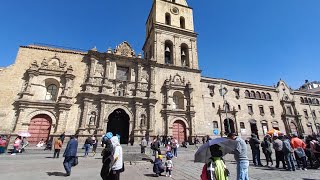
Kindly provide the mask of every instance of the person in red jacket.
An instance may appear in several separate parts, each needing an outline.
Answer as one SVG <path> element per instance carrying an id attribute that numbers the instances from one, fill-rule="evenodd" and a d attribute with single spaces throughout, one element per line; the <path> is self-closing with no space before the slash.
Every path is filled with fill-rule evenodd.
<path id="1" fill-rule="evenodd" d="M 294 150 L 294 153 L 297 161 L 297 165 L 300 170 L 301 168 L 300 163 L 304 164 L 303 165 L 302 168 L 303 170 L 307 170 L 307 165 L 305 149 L 306 149 L 306 145 L 303 140 L 299 139 L 297 135 L 297 134 L 294 133 L 292 136 L 294 137 L 291 140 L 291 145 Z"/>

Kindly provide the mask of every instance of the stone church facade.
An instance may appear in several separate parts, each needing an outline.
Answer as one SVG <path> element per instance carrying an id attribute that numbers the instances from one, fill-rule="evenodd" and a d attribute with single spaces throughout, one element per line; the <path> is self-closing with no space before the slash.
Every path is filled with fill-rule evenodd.
<path id="1" fill-rule="evenodd" d="M 92 135 L 100 136 L 108 131 L 120 134 L 122 143 L 130 141 L 137 141 L 145 135 L 155 136 L 164 135 L 174 136 L 181 141 L 189 140 L 196 135 L 201 136 L 207 135 L 219 137 L 229 132 L 234 132 L 245 138 L 256 132 L 261 138 L 269 130 L 274 128 L 286 133 L 296 132 L 302 134 L 320 133 L 320 94 L 301 91 L 291 89 L 282 79 L 274 87 L 201 76 L 201 71 L 198 65 L 197 35 L 194 30 L 193 17 L 193 10 L 187 4 L 186 0 L 154 0 L 146 25 L 146 39 L 143 46 L 144 56 L 135 53 L 128 42 L 123 42 L 114 49 L 109 49 L 105 52 L 98 52 L 95 48 L 86 52 L 38 45 L 21 46 L 18 52 L 15 64 L 0 70 L 0 133 L 14 135 L 23 131 L 29 131 L 32 135 L 29 140 L 34 143 L 42 139 L 58 136 L 65 131 L 67 135 L 77 134 L 82 138 Z M 220 96 L 220 91 L 226 92 L 225 96 Z"/>

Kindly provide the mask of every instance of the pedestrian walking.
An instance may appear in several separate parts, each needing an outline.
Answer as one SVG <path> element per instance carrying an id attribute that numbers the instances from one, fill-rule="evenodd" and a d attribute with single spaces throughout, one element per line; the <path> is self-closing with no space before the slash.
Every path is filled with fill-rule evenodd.
<path id="1" fill-rule="evenodd" d="M 221 150 L 220 151 L 220 146 L 216 144 L 210 146 L 211 157 L 208 161 L 203 167 L 201 176 L 201 180 L 228 180 L 229 172 L 227 168 L 222 159 L 223 154 Z"/>
<path id="2" fill-rule="evenodd" d="M 64 143 L 65 137 L 65 132 L 63 132 L 60 136 L 61 142 Z"/>
<path id="3" fill-rule="evenodd" d="M 283 134 L 279 134 L 279 136 L 275 136 L 274 134 L 273 140 L 274 138 L 273 147 L 275 151 L 276 159 L 276 166 L 274 167 L 279 168 L 280 162 L 282 162 L 282 165 L 283 169 L 286 169 L 285 158 L 284 160 L 283 144 Z"/>
<path id="4" fill-rule="evenodd" d="M 101 170 L 100 175 L 101 176 L 103 180 L 110 180 L 112 178 L 112 174 L 111 171 L 114 160 L 113 153 L 114 155 L 114 149 L 112 143 L 110 139 L 105 139 L 105 143 L 104 141 L 105 147 L 101 154 L 103 158 L 102 161 L 103 165 Z"/>
<path id="5" fill-rule="evenodd" d="M 165 164 L 166 172 L 166 177 L 172 177 L 173 163 L 172 159 L 173 157 L 173 156 L 169 151 L 166 155 L 166 160 Z"/>
<path id="6" fill-rule="evenodd" d="M 264 139 L 261 144 L 262 150 L 265 156 L 267 164 L 265 165 L 268 166 L 269 166 L 269 161 L 271 164 L 271 166 L 273 166 L 272 153 L 271 145 L 270 140 L 270 136 L 268 135 L 264 137 Z"/>
<path id="7" fill-rule="evenodd" d="M 91 137 L 88 137 L 85 141 L 84 147 L 85 151 L 84 157 L 87 157 L 89 153 L 90 148 L 92 144 L 92 142 Z"/>
<path id="8" fill-rule="evenodd" d="M 96 151 L 98 144 L 98 139 L 94 136 L 92 136 L 92 152 L 94 157 L 96 155 Z"/>
<path id="9" fill-rule="evenodd" d="M 0 137 L 0 154 L 1 154 L 5 153 L 6 143 L 7 145 L 6 141 L 6 139 L 5 141 L 1 135 Z"/>
<path id="10" fill-rule="evenodd" d="M 307 162 L 305 150 L 306 150 L 306 144 L 301 139 L 296 136 L 298 135 L 294 133 L 292 136 L 294 137 L 291 140 L 291 145 L 293 149 L 294 153 L 297 163 L 298 168 L 301 170 L 301 162 L 302 164 L 302 170 L 307 170 Z"/>
<path id="11" fill-rule="evenodd" d="M 113 156 L 114 158 L 113 167 L 112 165 L 111 172 L 111 176 L 110 180 L 120 180 L 120 173 L 125 171 L 124 170 L 123 155 L 122 148 L 120 144 L 119 139 L 117 136 L 115 136 L 111 138 L 111 142 L 113 146 L 114 152 Z"/>
<path id="12" fill-rule="evenodd" d="M 247 154 L 247 146 L 245 142 L 242 138 L 238 137 L 233 133 L 229 133 L 231 134 L 228 134 L 228 138 L 233 139 L 231 140 L 236 140 L 238 145 L 237 144 L 237 149 L 232 153 L 234 153 L 234 157 L 237 163 L 237 180 L 249 180 L 249 171 L 248 173 L 249 167 L 249 162 Z"/>
<path id="13" fill-rule="evenodd" d="M 258 139 L 256 134 L 252 134 L 250 139 L 249 142 L 252 152 L 252 156 L 254 165 L 256 166 L 259 165 L 257 166 L 262 166 L 261 160 L 260 157 L 260 141 Z"/>
<path id="14" fill-rule="evenodd" d="M 171 142 L 171 144 L 173 152 L 174 157 L 177 158 L 178 151 L 179 145 L 179 144 L 178 140 L 174 137 Z"/>
<path id="15" fill-rule="evenodd" d="M 196 148 L 198 149 L 198 145 L 196 144 L 200 144 L 200 142 L 197 136 L 197 134 L 194 138 L 194 143 Z"/>
<path id="16" fill-rule="evenodd" d="M 59 155 L 62 148 L 62 142 L 60 137 L 56 139 L 54 143 L 54 154 L 53 158 L 59 158 Z"/>
<path id="17" fill-rule="evenodd" d="M 147 142 L 147 145 L 149 145 L 150 138 L 149 133 L 146 133 L 145 138 Z"/>
<path id="18" fill-rule="evenodd" d="M 65 158 L 63 164 L 66 171 L 66 176 L 70 176 L 71 174 L 71 168 L 77 164 L 77 155 L 78 145 L 78 141 L 76 136 L 71 136 L 71 137 L 68 143 L 64 153 L 63 156 Z"/>
<path id="19" fill-rule="evenodd" d="M 203 136 L 202 139 L 202 143 L 205 144 L 206 140 L 205 136 Z"/>
<path id="20" fill-rule="evenodd" d="M 294 162 L 293 151 L 292 147 L 291 146 L 290 141 L 288 136 L 284 136 L 283 144 L 283 148 L 284 156 L 287 166 L 287 170 L 290 171 L 294 171 L 296 170 Z"/>
<path id="21" fill-rule="evenodd" d="M 143 137 L 142 136 L 141 145 L 140 143 L 141 149 L 141 153 L 144 154 L 145 154 L 145 150 L 147 146 L 147 142 L 145 138 Z"/>

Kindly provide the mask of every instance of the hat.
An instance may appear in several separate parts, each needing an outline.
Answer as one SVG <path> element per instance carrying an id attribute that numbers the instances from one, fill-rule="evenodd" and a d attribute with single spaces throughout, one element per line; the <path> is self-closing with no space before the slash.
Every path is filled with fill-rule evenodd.
<path id="1" fill-rule="evenodd" d="M 104 137 L 108 138 L 106 139 L 111 139 L 113 136 L 112 132 L 107 132 L 109 133 L 106 133 Z"/>
<path id="2" fill-rule="evenodd" d="M 158 158 L 161 159 L 164 157 L 162 155 L 158 155 Z"/>

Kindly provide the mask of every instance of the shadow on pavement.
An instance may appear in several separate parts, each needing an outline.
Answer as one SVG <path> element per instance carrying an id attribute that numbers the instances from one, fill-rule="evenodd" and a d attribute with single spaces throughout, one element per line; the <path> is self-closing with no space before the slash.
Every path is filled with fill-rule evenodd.
<path id="1" fill-rule="evenodd" d="M 47 175 L 50 176 L 65 176 L 66 174 L 62 172 L 47 172 Z"/>
<path id="2" fill-rule="evenodd" d="M 144 176 L 149 177 L 157 177 L 156 174 L 144 174 Z"/>

